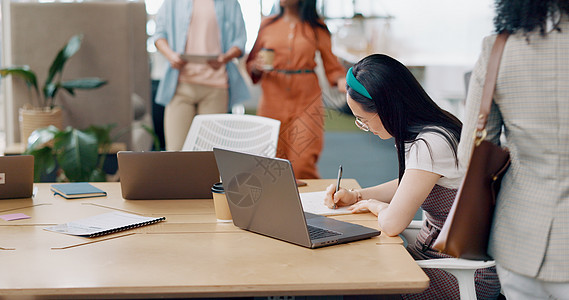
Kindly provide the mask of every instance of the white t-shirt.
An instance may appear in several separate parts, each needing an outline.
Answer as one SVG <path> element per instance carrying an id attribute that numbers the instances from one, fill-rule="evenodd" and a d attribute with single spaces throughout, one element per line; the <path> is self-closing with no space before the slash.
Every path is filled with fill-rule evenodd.
<path id="1" fill-rule="evenodd" d="M 411 169 L 417 169 L 435 173 L 442 176 L 436 184 L 447 188 L 456 189 L 460 186 L 463 177 L 465 173 L 463 169 L 458 167 L 451 147 L 447 142 L 444 136 L 436 132 L 420 132 L 417 137 L 417 141 L 405 144 L 405 162 L 406 170 Z"/>

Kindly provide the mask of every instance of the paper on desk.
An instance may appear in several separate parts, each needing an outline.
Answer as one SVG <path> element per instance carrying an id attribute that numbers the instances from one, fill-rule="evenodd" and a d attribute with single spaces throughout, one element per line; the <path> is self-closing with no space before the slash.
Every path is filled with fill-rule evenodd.
<path id="1" fill-rule="evenodd" d="M 147 225 L 164 220 L 166 219 L 164 217 L 158 218 L 146 217 L 123 212 L 116 211 L 93 216 L 79 220 L 45 228 L 44 229 L 50 231 L 73 235 L 91 237 L 112 233 L 137 227 Z"/>
<path id="2" fill-rule="evenodd" d="M 208 62 L 206 61 L 212 60 L 216 60 L 218 56 L 217 54 L 215 55 L 203 55 L 185 54 L 181 54 L 180 57 L 184 60 L 188 62 L 195 63 L 200 63 L 204 64 Z"/>
<path id="3" fill-rule="evenodd" d="M 325 191 L 321 191 L 317 192 L 310 192 L 300 193 L 301 203 L 302 201 L 303 211 L 307 212 L 326 216 L 335 215 L 351 214 L 351 211 L 346 207 L 341 207 L 334 209 L 329 208 L 326 206 L 324 204 Z"/>
<path id="4" fill-rule="evenodd" d="M 22 213 L 14 213 L 16 214 L 11 214 L 1 215 L 0 218 L 5 220 L 6 221 L 10 221 L 23 219 L 27 219 L 31 218 L 31 217 Z"/>

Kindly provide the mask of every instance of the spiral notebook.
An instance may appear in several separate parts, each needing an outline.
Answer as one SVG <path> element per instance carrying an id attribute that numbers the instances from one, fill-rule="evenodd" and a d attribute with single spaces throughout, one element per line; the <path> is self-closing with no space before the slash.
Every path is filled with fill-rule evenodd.
<path id="1" fill-rule="evenodd" d="M 79 220 L 44 228 L 46 230 L 61 233 L 85 237 L 95 237 L 135 228 L 160 222 L 166 219 L 165 217 L 159 217 L 155 218 L 142 216 L 118 211 L 102 214 Z"/>

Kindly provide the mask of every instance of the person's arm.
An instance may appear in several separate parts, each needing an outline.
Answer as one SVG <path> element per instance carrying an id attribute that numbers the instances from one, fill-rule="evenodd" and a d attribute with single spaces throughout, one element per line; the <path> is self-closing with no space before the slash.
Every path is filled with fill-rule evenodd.
<path id="1" fill-rule="evenodd" d="M 336 86 L 340 92 L 346 92 L 345 81 L 346 72 L 345 68 L 341 65 L 337 57 L 333 54 L 332 50 L 331 41 L 331 35 L 325 30 L 319 27 L 317 31 L 318 34 L 317 47 L 321 55 L 323 65 L 328 81 L 332 86 Z"/>
<path id="2" fill-rule="evenodd" d="M 360 212 L 369 211 L 378 216 L 379 225 L 383 232 L 390 236 L 395 236 L 402 232 L 411 222 L 416 212 L 427 197 L 441 176 L 435 173 L 416 169 L 410 169 L 405 172 L 399 186 L 397 184 L 398 180 L 393 180 L 380 185 L 359 190 L 350 191 L 345 189 L 341 189 L 335 194 L 335 184 L 329 186 L 326 192 L 325 205 L 332 208 L 334 200 L 338 206 L 346 206 L 351 205 L 350 210 L 353 212 Z"/>
<path id="3" fill-rule="evenodd" d="M 377 215 L 379 225 L 386 234 L 391 236 L 401 233 L 410 223 L 419 207 L 423 204 L 441 177 L 446 177 L 453 186 L 463 176 L 463 172 L 458 168 L 454 153 L 453 147 L 441 132 L 431 132 L 427 131 L 418 135 L 417 140 L 409 145 L 406 150 L 405 171 L 393 197 L 390 203 L 372 199 L 359 202 L 350 208 L 355 212 L 362 210 L 368 210 Z"/>
<path id="4" fill-rule="evenodd" d="M 334 183 L 327 187 L 324 201 L 326 206 L 332 208 L 335 204 L 339 207 L 352 205 L 361 200 L 366 199 L 376 199 L 385 203 L 389 203 L 393 197 L 397 189 L 398 180 L 396 179 L 376 186 L 365 188 L 366 189 L 348 190 L 342 188 L 337 192 L 335 192 L 336 186 Z"/>
<path id="5" fill-rule="evenodd" d="M 212 68 L 217 69 L 226 64 L 233 59 L 239 57 L 243 54 L 242 53 L 241 49 L 235 46 L 233 46 L 225 53 L 220 54 L 217 58 L 216 60 L 209 60 L 208 63 Z"/>
<path id="6" fill-rule="evenodd" d="M 223 8 L 225 11 L 225 19 L 220 23 L 223 23 L 222 30 L 225 30 L 222 36 L 225 35 L 226 44 L 223 48 L 228 49 L 225 53 L 221 53 L 216 60 L 208 61 L 208 64 L 215 69 L 217 69 L 226 64 L 233 59 L 241 57 L 244 53 L 247 38 L 245 25 L 240 5 L 238 1 L 224 1 Z"/>
<path id="7" fill-rule="evenodd" d="M 246 67 L 247 71 L 251 78 L 254 84 L 260 81 L 263 74 L 262 66 L 263 62 L 262 56 L 258 55 L 260 50 L 263 48 L 263 29 L 269 21 L 270 17 L 262 20 L 258 33 L 257 38 L 254 44 L 252 49 L 249 54 L 246 61 Z"/>
<path id="8" fill-rule="evenodd" d="M 364 210 L 368 210 L 378 216 L 379 226 L 383 232 L 390 236 L 394 236 L 400 234 L 411 222 L 416 212 L 430 193 L 441 176 L 438 174 L 426 171 L 414 169 L 408 169 L 405 173 L 397 190 L 390 203 L 385 202 L 373 199 L 363 200 L 353 205 L 350 209 L 355 212 Z"/>
<path id="9" fill-rule="evenodd" d="M 155 41 L 155 44 L 158 50 L 170 63 L 173 69 L 180 69 L 184 66 L 186 62 L 185 61 L 181 59 L 180 55 L 172 50 L 169 45 L 168 42 L 165 38 L 160 38 Z"/>
<path id="10" fill-rule="evenodd" d="M 386 203 L 390 203 L 396 192 L 398 187 L 398 178 L 390 181 L 383 184 L 354 191 L 356 194 L 359 193 L 360 200 L 363 199 L 376 199 L 382 202 Z"/>

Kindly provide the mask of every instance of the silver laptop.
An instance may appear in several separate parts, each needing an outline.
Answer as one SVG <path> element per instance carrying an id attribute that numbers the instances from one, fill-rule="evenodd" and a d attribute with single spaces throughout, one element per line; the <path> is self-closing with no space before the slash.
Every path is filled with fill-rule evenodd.
<path id="1" fill-rule="evenodd" d="M 24 198 L 28 198 L 32 197 L 33 191 L 34 169 L 34 157 L 31 155 L 18 155 L 14 156 L 0 156 L 0 199 Z"/>
<path id="2" fill-rule="evenodd" d="M 353 241 L 372 237 L 381 234 L 378 230 L 309 213 L 303 211 L 291 164 L 288 160 L 260 156 L 239 152 L 214 148 L 215 156 L 220 173 L 234 223 L 237 227 L 309 248 L 314 248 Z"/>
<path id="3" fill-rule="evenodd" d="M 220 180 L 219 174 L 214 155 L 212 151 L 163 151 L 139 152 L 119 151 L 117 155 L 121 189 L 123 198 L 131 200 L 176 199 L 212 199 L 211 186 Z"/>

